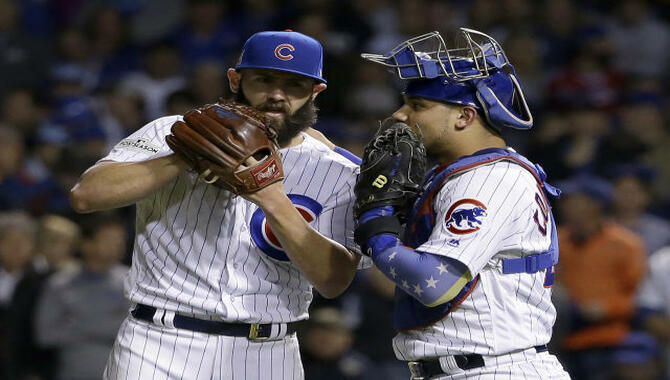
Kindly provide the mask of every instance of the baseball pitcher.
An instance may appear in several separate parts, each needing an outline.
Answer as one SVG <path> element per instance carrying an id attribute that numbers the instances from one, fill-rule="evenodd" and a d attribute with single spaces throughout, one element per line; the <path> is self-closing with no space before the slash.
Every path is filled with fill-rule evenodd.
<path id="1" fill-rule="evenodd" d="M 116 145 L 108 155 L 83 174 L 71 193 L 71 203 L 78 212 L 91 212 L 133 204 L 137 206 L 135 243 L 131 271 L 125 282 L 125 294 L 132 303 L 130 315 L 122 324 L 104 374 L 105 379 L 296 379 L 304 378 L 295 330 L 297 321 L 306 319 L 313 286 L 325 297 L 335 297 L 351 283 L 360 258 L 353 240 L 353 189 L 358 171 L 357 158 L 339 148 L 334 150 L 309 131 L 316 118 L 315 97 L 327 87 L 321 73 L 323 51 L 318 41 L 297 32 L 258 32 L 247 40 L 237 66 L 227 74 L 236 102 L 223 101 L 192 110 L 181 116 L 168 116 L 152 121 Z"/>

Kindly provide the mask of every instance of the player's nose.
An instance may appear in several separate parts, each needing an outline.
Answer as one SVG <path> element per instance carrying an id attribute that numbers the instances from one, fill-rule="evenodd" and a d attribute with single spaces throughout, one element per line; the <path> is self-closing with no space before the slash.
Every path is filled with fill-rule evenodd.
<path id="1" fill-rule="evenodd" d="M 284 90 L 281 86 L 273 86 L 268 92 L 268 98 L 275 101 L 281 101 L 286 99 L 286 94 Z"/>
<path id="2" fill-rule="evenodd" d="M 402 106 L 401 108 L 396 111 L 392 114 L 392 118 L 398 121 L 405 122 L 407 122 L 408 118 L 408 114 L 406 109 L 404 108 L 407 106 Z"/>

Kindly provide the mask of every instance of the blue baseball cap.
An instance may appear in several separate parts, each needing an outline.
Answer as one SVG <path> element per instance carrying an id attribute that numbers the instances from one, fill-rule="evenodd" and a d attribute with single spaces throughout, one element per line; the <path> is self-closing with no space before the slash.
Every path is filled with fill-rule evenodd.
<path id="1" fill-rule="evenodd" d="M 303 34 L 292 31 L 267 31 L 254 34 L 245 42 L 240 61 L 235 68 L 236 70 L 248 68 L 278 70 L 303 75 L 314 79 L 322 83 L 328 83 L 322 76 L 323 60 L 323 46 L 316 40 Z"/>
<path id="2" fill-rule="evenodd" d="M 413 96 L 451 103 L 471 106 L 479 110 L 482 110 L 477 100 L 475 90 L 470 84 L 466 83 L 451 82 L 447 79 L 443 77 L 429 79 L 419 79 L 409 81 L 403 93 L 409 96 Z"/>

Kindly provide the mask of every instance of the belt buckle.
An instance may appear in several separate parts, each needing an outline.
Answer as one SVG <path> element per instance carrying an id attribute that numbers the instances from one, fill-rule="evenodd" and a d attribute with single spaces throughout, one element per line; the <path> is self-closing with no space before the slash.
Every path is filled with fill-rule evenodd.
<path id="1" fill-rule="evenodd" d="M 248 339 L 254 341 L 265 341 L 270 339 L 270 336 L 259 336 L 260 328 L 261 324 L 257 323 L 253 323 L 250 325 L 249 336 L 248 334 Z"/>
<path id="2" fill-rule="evenodd" d="M 410 380 L 424 380 L 425 376 L 422 363 L 417 361 L 411 361 L 407 363 L 410 373 Z"/>

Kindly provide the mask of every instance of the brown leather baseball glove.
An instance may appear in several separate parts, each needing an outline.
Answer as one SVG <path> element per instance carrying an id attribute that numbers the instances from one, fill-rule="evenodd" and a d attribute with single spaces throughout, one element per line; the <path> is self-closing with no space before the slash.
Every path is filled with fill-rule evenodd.
<path id="1" fill-rule="evenodd" d="M 275 182 L 282 180 L 284 176 L 276 138 L 276 131 L 266 125 L 264 115 L 252 107 L 230 101 L 220 102 L 187 112 L 183 117 L 184 121 L 176 121 L 171 128 L 172 134 L 166 136 L 166 142 L 173 151 L 187 162 L 201 177 L 206 182 L 238 194 L 252 193 Z"/>

